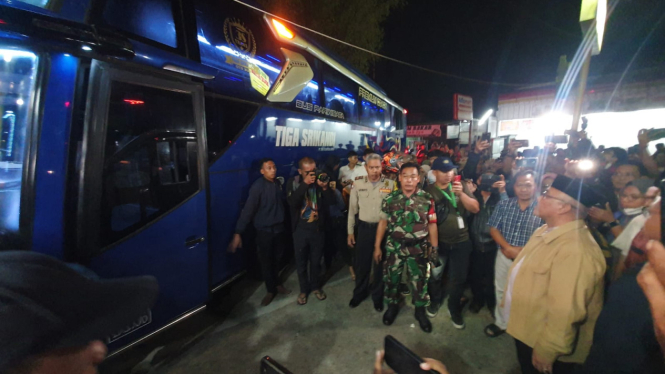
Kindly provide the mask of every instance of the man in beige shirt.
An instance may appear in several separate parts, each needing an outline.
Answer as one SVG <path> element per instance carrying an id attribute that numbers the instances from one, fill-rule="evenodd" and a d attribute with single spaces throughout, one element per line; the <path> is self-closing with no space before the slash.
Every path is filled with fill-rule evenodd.
<path id="1" fill-rule="evenodd" d="M 355 247 L 355 257 L 354 268 L 356 275 L 356 283 L 352 298 L 349 304 L 351 308 L 357 307 L 370 293 L 370 274 L 373 262 L 372 257 L 374 250 L 374 240 L 380 219 L 382 200 L 395 189 L 395 182 L 381 175 L 381 157 L 376 154 L 371 154 L 365 157 L 366 163 L 364 167 L 367 172 L 367 176 L 359 176 L 351 186 L 351 190 L 348 215 L 348 236 L 347 243 L 349 247 Z M 384 287 L 382 279 L 383 273 L 381 264 L 375 264 L 374 277 L 371 293 L 375 309 L 379 312 L 383 310 L 383 291 Z M 356 215 L 359 215 L 357 243 L 354 233 L 356 225 Z"/>
<path id="2" fill-rule="evenodd" d="M 547 223 L 537 230 L 515 260 L 509 272 L 507 289 L 503 302 L 504 313 L 508 322 L 507 332 L 516 339 L 518 358 L 523 373 L 548 373 L 552 374 L 569 373 L 585 361 L 591 346 L 594 327 L 603 303 L 603 280 L 606 264 L 600 248 L 591 235 L 584 222 L 588 207 L 598 204 L 606 204 L 603 197 L 577 179 L 573 179 L 560 175 L 553 182 L 550 188 L 541 195 L 534 213 Z"/>

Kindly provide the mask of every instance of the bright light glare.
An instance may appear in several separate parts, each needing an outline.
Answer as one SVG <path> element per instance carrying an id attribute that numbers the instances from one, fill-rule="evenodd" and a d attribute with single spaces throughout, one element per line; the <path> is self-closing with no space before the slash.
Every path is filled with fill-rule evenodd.
<path id="1" fill-rule="evenodd" d="M 479 126 L 484 124 L 489 118 L 492 114 L 493 113 L 493 109 L 489 109 L 481 118 L 478 124 Z"/>
<path id="2" fill-rule="evenodd" d="M 20 106 L 22 106 L 24 104 L 24 100 L 20 98 L 16 100 L 16 104 Z"/>
<path id="3" fill-rule="evenodd" d="M 211 44 L 204 36 L 199 34 L 197 37 L 198 41 L 202 43 L 207 45 L 211 45 Z"/>
<path id="4" fill-rule="evenodd" d="M 277 117 L 268 117 L 267 116 L 266 121 L 272 121 L 277 120 Z"/>
<path id="5" fill-rule="evenodd" d="M 8 63 L 12 61 L 13 58 L 18 57 L 28 57 L 33 59 L 37 57 L 33 54 L 33 53 L 25 51 L 18 50 L 4 49 L 0 49 L 0 54 L 1 54 L 4 61 Z"/>
<path id="6" fill-rule="evenodd" d="M 216 46 L 216 48 L 225 52 L 241 58 L 275 73 L 280 73 L 280 70 L 275 68 L 256 59 L 243 54 L 230 48 L 226 46 Z"/>
<path id="7" fill-rule="evenodd" d="M 355 104 L 355 100 L 350 99 L 342 95 L 336 94 L 334 97 L 339 100 L 340 100 L 351 103 Z"/>
<path id="8" fill-rule="evenodd" d="M 291 121 L 300 122 L 304 121 L 302 119 L 294 118 L 289 118 L 286 120 Z"/>
<path id="9" fill-rule="evenodd" d="M 90 51 L 93 49 L 90 46 L 84 45 L 80 48 L 82 48 L 82 50 L 86 51 Z"/>
<path id="10" fill-rule="evenodd" d="M 255 135 L 251 135 L 250 137 L 251 139 L 255 138 Z"/>
<path id="11" fill-rule="evenodd" d="M 381 125 L 381 122 L 377 122 L 379 121 L 375 122 L 375 126 L 378 127 L 382 126 Z"/>
<path id="12" fill-rule="evenodd" d="M 279 36 L 280 36 L 287 39 L 293 39 L 295 35 L 294 34 L 291 30 L 290 30 L 283 24 L 277 20 L 272 18 L 272 22 Z"/>
<path id="13" fill-rule="evenodd" d="M 632 111 L 628 112 L 616 112 L 582 113 L 588 120 L 587 136 L 595 146 L 604 145 L 608 147 L 616 147 L 627 148 L 634 145 L 637 141 L 637 134 L 640 129 L 658 128 L 665 117 L 665 108 Z M 538 118 L 526 118 L 513 121 L 518 122 L 531 122 L 529 126 L 524 126 L 505 128 L 499 123 L 499 136 L 516 135 L 521 139 L 528 139 L 531 146 L 543 146 L 546 135 L 563 135 L 565 130 L 569 129 L 572 122 L 572 115 L 559 112 L 550 112 Z M 655 142 L 650 142 L 649 147 L 650 152 L 655 152 Z"/>
<path id="14" fill-rule="evenodd" d="M 594 166 L 594 165 L 593 161 L 586 159 L 578 162 L 578 168 L 583 171 L 587 171 L 592 169 Z"/>

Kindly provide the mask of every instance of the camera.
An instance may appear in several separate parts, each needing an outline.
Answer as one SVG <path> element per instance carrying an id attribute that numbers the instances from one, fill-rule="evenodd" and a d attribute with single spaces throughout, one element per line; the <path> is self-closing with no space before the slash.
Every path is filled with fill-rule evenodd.
<path id="1" fill-rule="evenodd" d="M 484 174 L 483 173 L 481 182 L 478 188 L 482 191 L 491 191 L 493 185 L 501 180 L 499 175 L 489 174 Z"/>
<path id="2" fill-rule="evenodd" d="M 329 175 L 323 171 L 317 171 L 316 174 L 317 180 L 323 183 L 327 183 L 330 182 L 331 179 Z"/>

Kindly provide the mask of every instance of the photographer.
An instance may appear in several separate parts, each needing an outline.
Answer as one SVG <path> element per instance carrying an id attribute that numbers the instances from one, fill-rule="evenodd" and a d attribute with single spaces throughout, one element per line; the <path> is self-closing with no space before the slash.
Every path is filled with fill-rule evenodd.
<path id="1" fill-rule="evenodd" d="M 328 186 L 328 180 L 317 176 L 315 160 L 305 156 L 298 162 L 298 169 L 299 175 L 291 178 L 287 183 L 287 200 L 290 207 L 291 220 L 297 269 L 300 286 L 300 292 L 297 301 L 300 306 L 307 303 L 309 291 L 313 293 L 320 301 L 328 298 L 321 288 L 321 262 L 323 254 L 325 226 L 329 219 L 328 215 L 329 211 L 328 207 L 335 199 L 333 192 Z"/>
<path id="2" fill-rule="evenodd" d="M 478 181 L 478 188 L 474 194 L 480 205 L 480 211 L 471 219 L 470 232 L 473 244 L 473 251 L 471 256 L 470 275 L 470 281 L 473 298 L 469 308 L 472 313 L 477 313 L 486 305 L 493 314 L 496 303 L 494 284 L 494 268 L 497 250 L 497 245 L 490 233 L 489 220 L 498 203 L 502 200 L 507 200 L 508 196 L 506 192 L 503 176 L 497 176 L 487 173 L 481 176 Z"/>

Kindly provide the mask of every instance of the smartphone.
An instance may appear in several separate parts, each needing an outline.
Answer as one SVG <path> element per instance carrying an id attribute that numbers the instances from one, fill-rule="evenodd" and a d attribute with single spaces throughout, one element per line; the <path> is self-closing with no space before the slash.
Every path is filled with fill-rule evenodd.
<path id="1" fill-rule="evenodd" d="M 566 135 L 555 135 L 553 136 L 549 136 L 545 138 L 545 142 L 547 143 L 551 142 L 557 144 L 567 144 L 568 142 L 568 136 Z"/>
<path id="2" fill-rule="evenodd" d="M 524 158 L 516 160 L 516 167 L 521 168 L 531 169 L 535 169 L 538 159 L 539 158 Z"/>
<path id="3" fill-rule="evenodd" d="M 453 180 L 455 182 L 461 182 L 462 176 L 460 175 L 456 175 Z"/>
<path id="4" fill-rule="evenodd" d="M 529 147 L 529 141 L 527 140 L 512 140 L 511 143 L 515 144 L 517 147 L 518 148 Z"/>
<path id="5" fill-rule="evenodd" d="M 260 369 L 260 374 L 293 374 L 269 356 L 262 357 Z"/>
<path id="6" fill-rule="evenodd" d="M 491 134 L 490 132 L 486 132 L 481 135 L 481 141 L 491 141 Z"/>
<path id="7" fill-rule="evenodd" d="M 390 335 L 386 335 L 384 343 L 385 354 L 384 358 L 389 367 L 393 369 L 396 373 L 403 374 L 407 374 L 438 373 L 434 370 L 426 371 L 420 368 L 420 364 L 424 362 L 424 360 L 415 354 Z"/>

